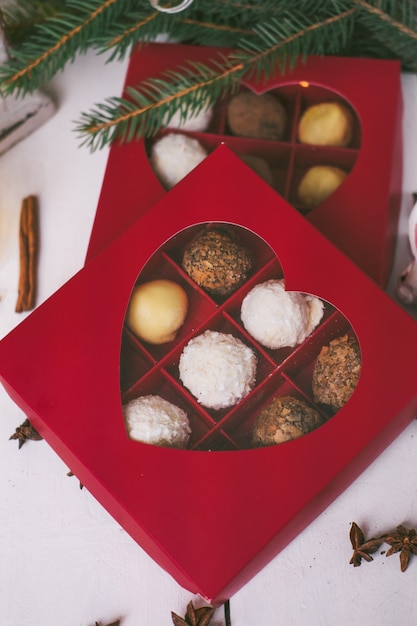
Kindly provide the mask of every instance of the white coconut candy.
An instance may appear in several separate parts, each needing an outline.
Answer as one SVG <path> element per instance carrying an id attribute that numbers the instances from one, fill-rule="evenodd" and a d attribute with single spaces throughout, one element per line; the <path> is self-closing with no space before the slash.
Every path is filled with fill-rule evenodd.
<path id="1" fill-rule="evenodd" d="M 252 390 L 256 379 L 257 359 L 253 350 L 237 338 L 230 334 L 208 330 L 190 340 L 182 352 L 179 363 L 179 374 L 182 382 L 202 406 L 216 410 L 233 406 L 243 399 Z"/>
<path id="2" fill-rule="evenodd" d="M 191 432 L 189 420 L 186 413 L 182 409 L 161 397 L 157 395 L 148 395 L 134 398 L 123 406 L 123 412 L 128 433 L 130 438 L 140 442 L 154 445 L 179 448 L 186 448 Z"/>
<path id="3" fill-rule="evenodd" d="M 168 128 L 185 130 L 195 132 L 203 132 L 208 128 L 213 116 L 213 108 L 206 105 L 197 113 L 188 112 L 188 110 L 184 116 L 184 114 L 179 107 L 172 116 L 167 124 L 162 124 Z"/>
<path id="4" fill-rule="evenodd" d="M 286 291 L 284 280 L 276 280 L 272 279 L 257 285 L 244 297 L 241 307 L 241 317 L 243 325 L 250 335 L 262 345 L 271 349 L 277 349 L 285 347 L 293 347 L 303 342 L 320 322 L 324 313 L 324 306 L 322 301 L 317 297 L 296 292 Z"/>
<path id="5" fill-rule="evenodd" d="M 156 141 L 153 145 L 151 151 L 150 160 L 152 167 L 166 189 L 170 189 L 195 168 L 200 163 L 205 159 L 208 153 L 198 140 L 192 138 L 180 133 L 171 133 Z"/>

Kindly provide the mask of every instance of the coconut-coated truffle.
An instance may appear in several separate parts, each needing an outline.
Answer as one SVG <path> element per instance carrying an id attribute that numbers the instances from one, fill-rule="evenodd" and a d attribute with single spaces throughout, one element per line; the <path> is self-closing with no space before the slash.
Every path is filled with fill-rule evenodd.
<path id="1" fill-rule="evenodd" d="M 184 251 L 182 262 L 182 266 L 186 273 L 202 288 L 214 296 L 228 296 L 243 284 L 251 273 L 253 264 L 250 252 L 231 234 L 226 230 L 218 228 L 213 228 L 204 232 L 189 244 Z"/>
<path id="2" fill-rule="evenodd" d="M 285 290 L 285 284 L 283 279 L 272 279 L 255 286 L 243 299 L 241 307 L 241 318 L 244 326 L 251 336 L 264 346 L 274 350 L 285 347 L 293 347 L 303 342 L 311 333 L 321 320 L 324 312 L 323 302 L 315 296 Z"/>
<path id="3" fill-rule="evenodd" d="M 310 406 L 304 401 L 291 396 L 274 397 L 275 398 L 261 410 L 256 419 L 252 433 L 252 446 L 257 447 L 268 446 L 283 443 L 287 441 L 295 439 L 310 432 L 324 423 L 324 419 L 317 410 Z"/>
<path id="4" fill-rule="evenodd" d="M 184 114 L 179 107 L 171 117 L 166 125 L 167 128 L 185 130 L 195 132 L 202 132 L 207 130 L 213 116 L 213 108 L 207 104 L 201 108 L 201 110 L 196 113 L 187 112 Z"/>
<path id="5" fill-rule="evenodd" d="M 180 357 L 179 364 L 179 376 L 183 384 L 202 406 L 216 410 L 236 405 L 252 390 L 256 379 L 257 359 L 253 350 L 231 334 L 208 330 L 201 334 L 191 339 L 185 347 Z"/>
<path id="6" fill-rule="evenodd" d="M 166 189 L 170 189 L 175 185 L 205 159 L 208 153 L 198 140 L 180 133 L 171 133 L 159 139 L 154 143 L 151 149 L 150 161 L 153 168 L 158 177 Z"/>
<path id="7" fill-rule="evenodd" d="M 315 364 L 312 379 L 312 388 L 315 401 L 330 406 L 337 412 L 351 397 L 357 385 L 361 370 L 361 357 L 359 344 L 356 338 L 347 334 L 333 340 L 327 345 L 322 347 Z"/>
<path id="8" fill-rule="evenodd" d="M 123 405 L 123 413 L 128 434 L 130 438 L 140 442 L 164 447 L 185 448 L 188 444 L 191 432 L 190 422 L 186 413 L 179 407 L 157 395 L 148 395 L 135 398 Z"/>

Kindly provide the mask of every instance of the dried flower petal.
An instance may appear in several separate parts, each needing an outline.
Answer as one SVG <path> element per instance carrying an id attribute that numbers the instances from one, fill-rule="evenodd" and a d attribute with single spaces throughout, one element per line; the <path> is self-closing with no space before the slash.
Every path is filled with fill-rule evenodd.
<path id="1" fill-rule="evenodd" d="M 390 533 L 385 536 L 384 541 L 392 547 L 387 551 L 386 556 L 390 556 L 393 554 L 400 552 L 400 566 L 402 572 L 406 571 L 409 563 L 409 560 L 412 554 L 417 554 L 417 534 L 415 529 L 408 530 L 402 525 L 400 525 L 395 532 Z"/>
<path id="2" fill-rule="evenodd" d="M 194 607 L 192 602 L 190 602 L 187 607 L 186 619 L 190 626 L 197 626 L 197 619 L 195 613 Z"/>
<path id="3" fill-rule="evenodd" d="M 207 607 L 202 607 L 196 610 L 196 615 L 198 620 L 197 623 L 198 626 L 208 626 L 213 616 L 215 609 L 212 607 Z"/>
<path id="4" fill-rule="evenodd" d="M 364 541 L 364 536 L 362 531 L 360 527 L 354 522 L 353 522 L 351 526 L 350 534 L 350 538 L 352 545 L 354 549 L 358 548 Z"/>
<path id="5" fill-rule="evenodd" d="M 171 616 L 174 626 L 188 626 L 186 621 L 175 613 L 173 612 L 171 612 Z"/>
<path id="6" fill-rule="evenodd" d="M 68 477 L 73 477 L 74 475 L 75 474 L 71 471 L 70 470 L 67 474 Z M 81 482 L 80 480 L 79 483 L 79 487 L 81 490 L 85 487 L 84 486 Z M 112 626 L 114 625 L 110 625 L 108 626 Z"/>
<path id="7" fill-rule="evenodd" d="M 42 437 L 31 424 L 27 418 L 20 426 L 16 428 L 15 433 L 10 436 L 8 440 L 13 440 L 17 439 L 19 442 L 19 450 L 27 440 L 39 441 L 43 439 Z"/>
<path id="8" fill-rule="evenodd" d="M 369 562 L 373 560 L 372 554 L 378 550 L 380 546 L 385 540 L 384 536 L 376 538 L 372 538 L 366 541 L 365 540 L 362 529 L 353 521 L 350 532 L 350 538 L 354 552 L 350 561 L 350 564 L 354 565 L 354 567 L 360 566 L 362 559 L 364 559 Z"/>
<path id="9" fill-rule="evenodd" d="M 411 554 L 410 550 L 404 547 L 401 551 L 400 554 L 400 567 L 402 572 L 405 572 L 408 566 L 409 561 Z"/>
<path id="10" fill-rule="evenodd" d="M 196 609 L 191 601 L 187 606 L 187 611 L 184 619 L 175 613 L 171 611 L 171 616 L 174 626 L 208 626 L 214 613 L 215 609 L 209 606 L 204 606 Z"/>

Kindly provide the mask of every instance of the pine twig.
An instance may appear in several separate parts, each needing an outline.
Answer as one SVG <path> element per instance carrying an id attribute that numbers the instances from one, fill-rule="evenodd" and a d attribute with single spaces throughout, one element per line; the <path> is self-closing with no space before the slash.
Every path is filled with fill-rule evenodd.
<path id="1" fill-rule="evenodd" d="M 13 93 L 24 94 L 37 88 L 41 80 L 48 80 L 69 61 L 74 59 L 77 52 L 85 52 L 87 48 L 94 46 L 94 41 L 100 28 L 114 15 L 118 14 L 115 8 L 119 0 L 106 0 L 99 2 L 90 0 L 84 7 L 78 0 L 68 0 L 68 6 L 74 5 L 74 9 L 64 14 L 56 15 L 35 26 L 30 38 L 14 51 L 9 62 L 0 67 L 0 74 L 1 86 L 4 93 Z"/>
<path id="2" fill-rule="evenodd" d="M 403 69 L 417 71 L 417 11 L 415 0 L 299 0 L 292 2 L 281 0 L 196 0 L 183 13 L 168 15 L 154 10 L 148 0 L 66 0 L 64 11 L 59 11 L 29 31 L 27 40 L 13 52 L 11 60 L 0 68 L 0 88 L 6 93 L 24 94 L 37 88 L 41 81 L 48 80 L 79 52 L 92 48 L 99 53 L 111 53 L 110 60 L 121 58 L 136 45 L 144 45 L 162 32 L 180 41 L 202 45 L 219 45 L 237 50 L 218 61 L 215 67 L 185 65 L 159 79 L 128 87 L 126 99 L 111 98 L 87 113 L 83 113 L 75 128 L 83 143 L 93 150 L 116 141 L 128 141 L 154 135 L 178 108 L 195 116 L 202 102 L 211 107 L 219 97 L 235 91 L 244 77 L 267 77 L 279 68 L 282 73 L 309 54 L 324 55 L 360 56 L 401 60 Z M 44 0 L 44 4 L 62 3 L 64 0 Z M 27 4 L 28 0 L 16 0 L 17 4 Z"/>
<path id="3" fill-rule="evenodd" d="M 200 63 L 188 63 L 175 71 L 167 72 L 157 79 L 150 79 L 133 88 L 126 89 L 131 100 L 116 98 L 109 99 L 97 108 L 88 113 L 83 113 L 75 131 L 82 137 L 82 143 L 94 150 L 116 140 L 127 141 L 155 134 L 179 107 L 186 103 L 191 114 L 197 114 L 202 106 L 214 105 L 218 98 L 234 92 L 238 87 L 243 77 L 255 73 L 268 75 L 275 70 L 278 58 L 283 70 L 287 65 L 292 66 L 300 55 L 300 39 L 319 29 L 338 29 L 328 36 L 328 41 L 343 43 L 343 38 L 340 33 L 340 23 L 353 17 L 353 9 L 339 15 L 332 15 L 315 21 L 293 13 L 287 16 L 287 21 L 293 25 L 291 34 L 283 38 L 282 21 L 272 19 L 269 24 L 253 29 L 257 36 L 257 41 L 241 41 L 241 51 L 232 52 L 227 56 L 211 60 L 211 66 Z M 277 41 L 272 46 L 270 41 Z M 176 84 L 182 87 L 176 88 Z"/>

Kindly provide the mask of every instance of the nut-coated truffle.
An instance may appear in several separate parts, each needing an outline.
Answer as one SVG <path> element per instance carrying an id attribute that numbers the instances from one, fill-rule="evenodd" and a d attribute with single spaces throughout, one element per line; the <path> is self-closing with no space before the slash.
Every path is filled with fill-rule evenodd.
<path id="1" fill-rule="evenodd" d="M 260 447 L 278 444 L 295 439 L 310 432 L 324 423 L 324 419 L 317 410 L 310 406 L 304 401 L 291 396 L 276 397 L 260 411 L 255 422 L 252 433 L 252 445 L 255 447 Z"/>
<path id="2" fill-rule="evenodd" d="M 204 232 L 189 244 L 184 251 L 182 262 L 182 266 L 186 273 L 201 287 L 209 293 L 215 296 L 221 297 L 230 295 L 246 281 L 252 270 L 252 258 L 250 252 L 232 235 L 228 231 L 217 228 L 213 228 Z"/>
<path id="3" fill-rule="evenodd" d="M 358 383 L 361 370 L 361 359 L 360 348 L 356 338 L 347 334 L 333 340 L 327 345 L 322 347 L 315 364 L 313 372 L 312 385 L 314 400 L 319 403 L 330 406 L 336 411 L 343 407 L 352 395 Z"/>

